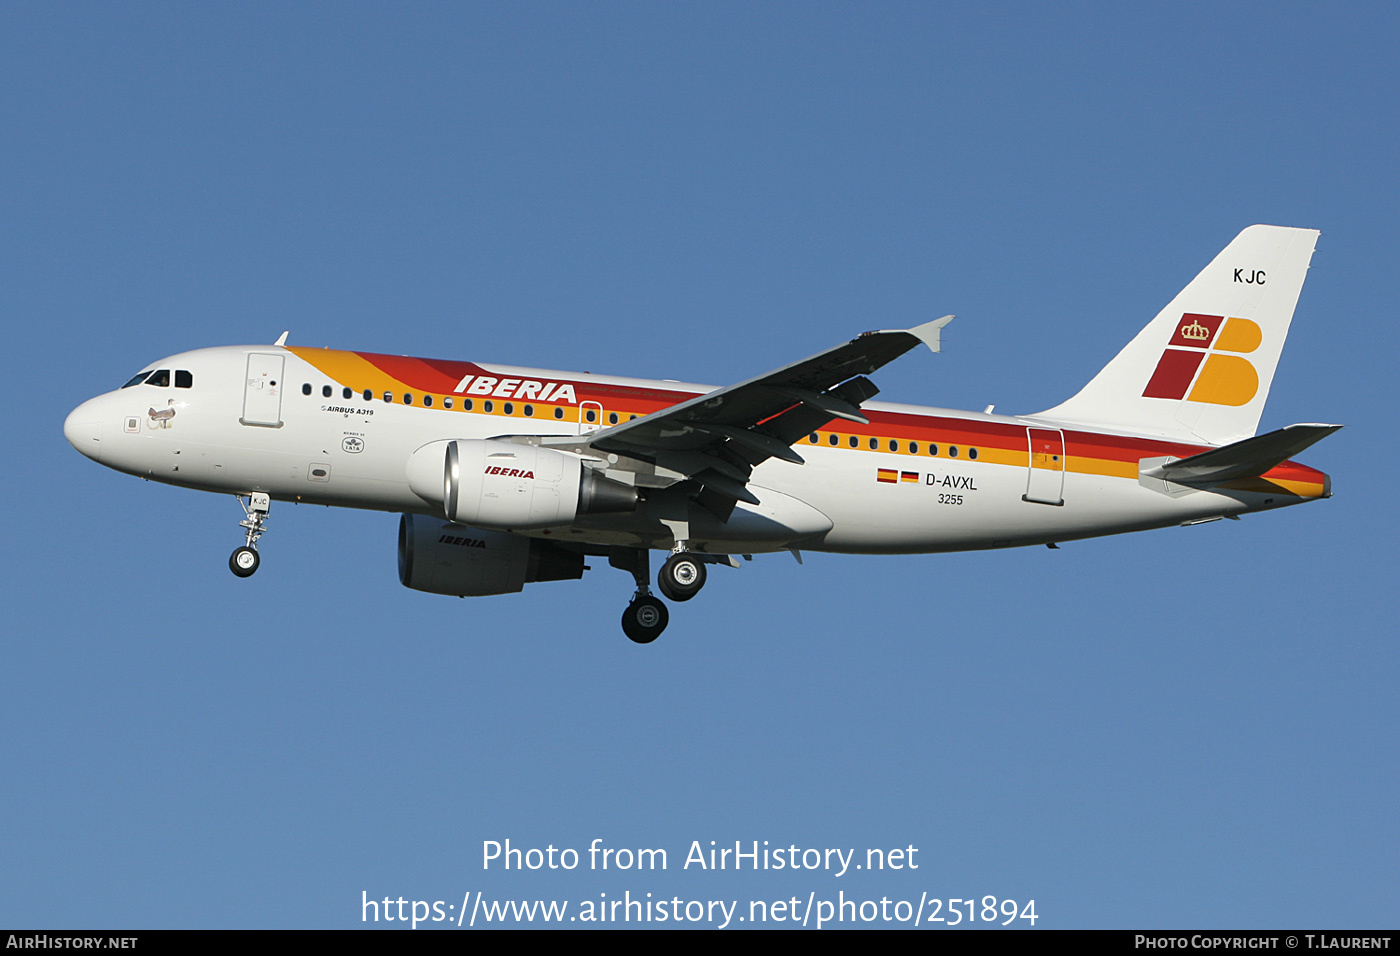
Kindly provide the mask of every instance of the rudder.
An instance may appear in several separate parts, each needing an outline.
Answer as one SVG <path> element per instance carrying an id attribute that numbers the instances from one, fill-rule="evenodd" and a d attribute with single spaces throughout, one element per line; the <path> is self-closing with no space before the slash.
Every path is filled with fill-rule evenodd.
<path id="1" fill-rule="evenodd" d="M 1115 357 L 1074 398 L 1034 416 L 1066 424 L 1125 431 L 1183 441 L 1223 445 L 1255 435 L 1319 232 L 1311 229 L 1256 225 L 1246 228 Z"/>

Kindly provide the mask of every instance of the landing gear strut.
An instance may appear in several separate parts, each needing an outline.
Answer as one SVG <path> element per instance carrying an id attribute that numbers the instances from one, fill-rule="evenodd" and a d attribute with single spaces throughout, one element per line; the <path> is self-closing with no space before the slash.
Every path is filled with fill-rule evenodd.
<path id="1" fill-rule="evenodd" d="M 233 552 L 229 561 L 230 570 L 239 577 L 249 577 L 257 570 L 260 562 L 257 546 L 257 541 L 265 531 L 264 527 L 270 508 L 270 497 L 266 494 L 254 493 L 247 496 L 248 502 L 244 503 L 244 496 L 238 496 L 239 502 L 245 513 L 245 519 L 238 524 L 246 530 L 246 543 Z"/>
<path id="2" fill-rule="evenodd" d="M 616 547 L 610 550 L 609 563 L 613 566 L 632 573 L 637 586 L 634 596 L 622 616 L 622 629 L 629 639 L 640 644 L 650 643 L 660 636 L 668 624 L 669 614 L 664 603 L 652 596 L 648 585 L 649 571 L 649 555 L 646 549 Z"/>

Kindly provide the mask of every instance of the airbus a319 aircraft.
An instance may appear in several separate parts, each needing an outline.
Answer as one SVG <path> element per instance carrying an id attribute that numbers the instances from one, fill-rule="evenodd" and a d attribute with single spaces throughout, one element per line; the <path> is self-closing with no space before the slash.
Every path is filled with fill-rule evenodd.
<path id="1" fill-rule="evenodd" d="M 637 589 L 621 620 L 625 634 L 639 644 L 653 641 L 668 624 L 668 608 L 650 592 L 649 551 L 668 551 L 656 581 L 663 596 L 688 601 L 705 585 L 707 566 L 771 552 L 926 553 L 1033 545 L 1230 518 L 1331 496 L 1328 475 L 1288 459 L 1342 426 L 1302 423 L 1255 435 L 1318 234 L 1315 230 L 1257 225 L 1245 229 L 1075 397 L 1035 415 L 999 415 L 877 402 L 870 374 L 923 342 L 936 352 L 948 316 L 908 330 L 870 332 L 806 359 L 725 388 L 588 374 L 290 346 L 226 346 L 187 352 L 154 362 L 121 387 L 83 403 L 66 418 L 64 435 L 81 453 L 111 468 L 146 479 L 238 496 L 246 541 L 229 558 L 234 575 L 254 574 L 273 499 L 399 512 L 399 578 L 410 588 L 446 595 L 473 596 L 518 592 L 528 583 L 581 578 L 590 555 L 633 574 Z"/>

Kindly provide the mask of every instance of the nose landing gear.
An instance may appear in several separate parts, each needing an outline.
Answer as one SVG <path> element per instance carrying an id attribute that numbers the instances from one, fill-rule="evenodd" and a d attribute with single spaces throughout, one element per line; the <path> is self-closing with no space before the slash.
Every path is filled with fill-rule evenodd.
<path id="1" fill-rule="evenodd" d="M 245 513 L 245 519 L 238 524 L 246 530 L 246 543 L 233 552 L 229 561 L 230 570 L 239 577 L 249 577 L 258 569 L 260 562 L 257 546 L 257 541 L 265 531 L 264 527 L 270 508 L 270 497 L 266 494 L 254 493 L 247 496 L 248 502 L 244 503 L 244 496 L 238 496 L 239 502 Z"/>

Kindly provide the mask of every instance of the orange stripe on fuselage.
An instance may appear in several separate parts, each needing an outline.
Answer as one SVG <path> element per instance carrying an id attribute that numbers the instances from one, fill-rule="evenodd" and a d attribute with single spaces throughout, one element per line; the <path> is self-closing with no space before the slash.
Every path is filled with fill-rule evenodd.
<path id="1" fill-rule="evenodd" d="M 878 453 L 972 465 L 971 451 L 976 450 L 975 463 L 1026 468 L 1029 463 L 1027 426 L 1018 423 L 987 421 L 945 415 L 867 410 L 868 426 L 837 419 L 818 429 L 816 447 L 869 452 L 869 439 L 878 438 Z M 369 388 L 377 401 L 384 392 L 394 393 L 396 403 L 408 392 L 420 403 L 422 395 L 485 399 L 490 395 L 467 395 L 453 391 L 465 376 L 487 375 L 500 379 L 503 375 L 475 363 L 290 346 L 288 350 L 337 383 L 359 392 Z M 1140 459 L 1170 456 L 1185 458 L 1207 450 L 1212 446 L 1064 430 L 1066 472 L 1137 480 Z M 701 394 L 684 390 L 583 381 L 542 370 L 521 370 L 518 374 L 574 386 L 577 403 L 594 402 L 623 421 L 655 412 Z M 1295 462 L 1284 462 L 1264 475 L 1269 491 L 1284 490 L 1300 497 L 1321 497 L 1327 490 L 1326 474 Z M 528 399 L 545 410 L 557 403 Z M 889 441 L 898 441 L 898 452 L 889 451 Z M 919 446 L 918 454 L 909 451 L 911 441 Z M 831 434 L 838 436 L 838 445 L 828 443 Z M 859 442 L 855 449 L 848 444 L 853 435 Z M 429 411 L 442 411 L 440 399 Z M 930 446 L 938 448 L 938 455 L 929 455 Z M 951 448 L 959 449 L 956 457 L 949 454 Z M 504 399 L 494 395 L 498 407 Z M 797 444 L 813 444 L 806 438 Z"/>
<path id="2" fill-rule="evenodd" d="M 466 377 L 488 376 L 497 383 L 510 380 L 505 374 L 472 363 L 300 347 L 287 347 L 291 352 L 342 386 L 360 392 L 368 387 L 378 399 L 385 391 L 395 394 L 398 402 L 405 395 L 457 396 L 462 399 L 527 401 L 546 407 L 558 404 L 547 399 L 542 402 L 532 396 L 511 396 L 454 391 Z M 571 406 L 584 402 L 596 402 L 621 415 L 643 415 L 678 403 L 699 394 L 686 391 L 616 385 L 578 380 L 544 370 L 522 370 L 516 381 L 536 381 L 572 387 L 576 400 L 561 403 Z M 441 409 L 441 401 L 436 401 L 433 408 Z"/>
<path id="3" fill-rule="evenodd" d="M 340 385 L 352 387 L 357 392 L 370 389 L 377 400 L 384 392 L 398 393 L 406 387 L 404 382 L 382 370 L 357 353 L 344 351 L 316 349 L 300 347 L 287 347 L 289 351 Z"/>

